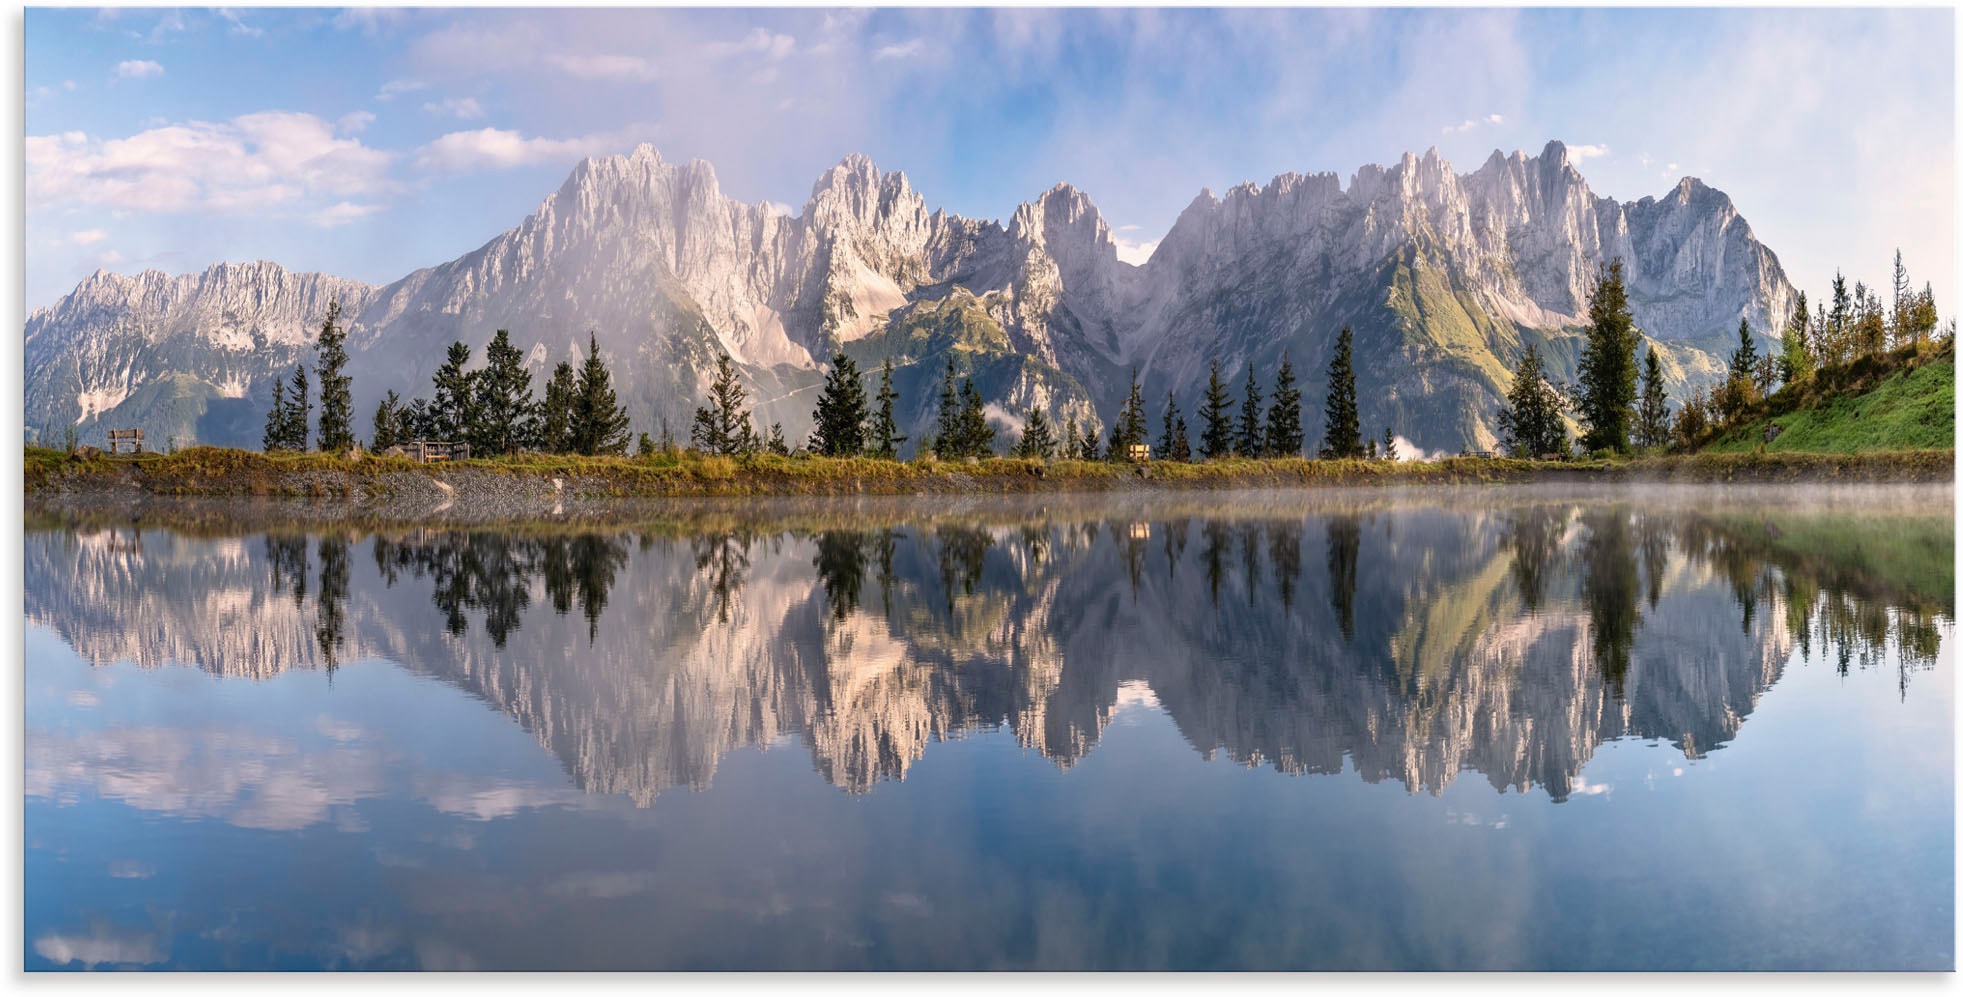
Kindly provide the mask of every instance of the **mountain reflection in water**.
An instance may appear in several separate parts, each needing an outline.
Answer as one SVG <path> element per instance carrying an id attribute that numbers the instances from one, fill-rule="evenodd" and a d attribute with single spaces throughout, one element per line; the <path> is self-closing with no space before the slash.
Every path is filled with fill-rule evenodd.
<path id="1" fill-rule="evenodd" d="M 118 526 L 29 530 L 25 557 L 27 619 L 56 632 L 88 663 L 191 664 L 217 675 L 256 678 L 379 656 L 490 702 L 551 750 L 581 789 L 649 802 L 670 786 L 707 787 L 727 751 L 797 735 L 825 780 L 855 793 L 904 776 L 934 741 L 1005 726 L 1019 743 L 1068 768 L 1095 748 L 1122 695 L 1142 683 L 1197 751 L 1292 774 L 1344 772 L 1436 793 L 1468 770 L 1494 785 L 1567 799 L 1596 746 L 1619 737 L 1657 738 L 1694 759 L 1730 741 L 1795 652 L 1844 672 L 1888 664 L 1906 698 L 1917 672 L 1932 666 L 1953 612 L 1949 519 L 1894 514 L 1851 521 L 1756 509 L 1701 511 L 1578 500 L 1460 509 L 1376 500 L 1217 509 L 1145 505 L 1137 516 L 1034 508 L 974 515 L 815 512 L 774 519 L 704 511 L 625 529 L 273 530 L 252 538 Z"/>

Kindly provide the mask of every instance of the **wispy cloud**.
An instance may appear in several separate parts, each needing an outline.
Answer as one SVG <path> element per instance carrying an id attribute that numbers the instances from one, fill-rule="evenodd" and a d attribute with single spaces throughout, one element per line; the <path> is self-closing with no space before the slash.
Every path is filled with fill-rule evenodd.
<path id="1" fill-rule="evenodd" d="M 414 165 L 420 171 L 435 174 L 460 174 L 509 169 L 558 162 L 568 163 L 584 157 L 619 152 L 628 140 L 624 132 L 599 133 L 570 139 L 529 138 L 516 131 L 487 128 L 473 131 L 449 133 L 416 150 Z"/>
<path id="2" fill-rule="evenodd" d="M 237 11 L 225 8 L 220 8 L 215 11 L 216 15 L 230 24 L 229 33 L 235 36 L 255 38 L 261 37 L 265 34 L 263 29 L 247 25 Z"/>
<path id="3" fill-rule="evenodd" d="M 386 102 L 401 94 L 420 91 L 427 88 L 427 84 L 419 80 L 411 79 L 394 79 L 384 83 L 379 90 L 375 99 L 379 101 Z"/>
<path id="4" fill-rule="evenodd" d="M 460 98 L 452 97 L 437 101 L 423 103 L 423 110 L 437 115 L 451 117 L 461 120 L 476 120 L 485 117 L 485 112 L 479 103 L 473 98 L 468 97 Z"/>
<path id="5" fill-rule="evenodd" d="M 1586 145 L 1570 145 L 1567 148 L 1570 156 L 1577 164 L 1592 159 L 1606 157 L 1610 151 L 1608 145 L 1598 144 L 1588 144 Z"/>
<path id="6" fill-rule="evenodd" d="M 657 67 L 647 59 L 638 56 L 611 54 L 563 55 L 551 57 L 550 62 L 564 73 L 577 78 L 618 82 L 654 82 L 658 77 Z"/>
<path id="7" fill-rule="evenodd" d="M 1468 119 L 1456 125 L 1445 126 L 1442 130 L 1442 134 L 1458 134 L 1467 132 L 1482 126 L 1504 124 L 1504 116 L 1494 112 L 1480 119 Z"/>
<path id="8" fill-rule="evenodd" d="M 781 59 L 789 55 L 795 48 L 795 39 L 790 35 L 772 32 L 760 27 L 754 29 L 740 40 L 731 42 L 712 42 L 703 46 L 704 54 L 714 60 L 742 54 L 757 54 L 773 59 Z"/>
<path id="9" fill-rule="evenodd" d="M 69 237 L 69 242 L 78 246 L 89 246 L 103 241 L 108 238 L 108 233 L 100 229 L 89 229 L 72 233 Z"/>
<path id="10" fill-rule="evenodd" d="M 164 68 L 160 63 L 149 60 L 127 60 L 119 63 L 115 69 L 114 78 L 120 80 L 140 80 L 158 77 L 164 74 Z"/>
<path id="11" fill-rule="evenodd" d="M 876 61 L 881 61 L 911 58 L 921 53 L 924 49 L 924 39 L 915 38 L 904 42 L 885 45 L 877 48 L 874 52 L 873 56 Z"/>

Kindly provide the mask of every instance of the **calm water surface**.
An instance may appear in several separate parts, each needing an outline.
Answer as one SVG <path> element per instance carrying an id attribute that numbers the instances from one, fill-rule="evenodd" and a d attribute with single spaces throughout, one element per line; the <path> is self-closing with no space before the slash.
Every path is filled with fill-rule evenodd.
<path id="1" fill-rule="evenodd" d="M 617 528 L 548 523 L 510 530 L 375 530 L 203 519 L 194 526 L 35 515 L 26 528 L 25 948 L 29 969 L 1212 968 L 1287 969 L 1947 969 L 1953 967 L 1953 529 L 1949 489 L 1722 500 L 1707 491 L 1616 501 L 1492 490 L 1457 493 L 669 507 Z"/>

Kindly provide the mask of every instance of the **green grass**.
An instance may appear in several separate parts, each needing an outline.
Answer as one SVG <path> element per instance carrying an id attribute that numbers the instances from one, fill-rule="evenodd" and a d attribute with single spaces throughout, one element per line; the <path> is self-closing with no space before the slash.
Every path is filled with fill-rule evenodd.
<path id="1" fill-rule="evenodd" d="M 1768 452 L 1846 453 L 1949 449 L 1954 448 L 1955 420 L 1953 343 L 1945 343 L 1866 359 L 1817 379 L 1823 383 L 1783 389 L 1765 402 L 1763 413 L 1723 432 L 1704 448 L 1707 452 L 1736 453 L 1762 448 Z M 1780 425 L 1782 431 L 1771 443 L 1762 442 L 1769 423 Z"/>

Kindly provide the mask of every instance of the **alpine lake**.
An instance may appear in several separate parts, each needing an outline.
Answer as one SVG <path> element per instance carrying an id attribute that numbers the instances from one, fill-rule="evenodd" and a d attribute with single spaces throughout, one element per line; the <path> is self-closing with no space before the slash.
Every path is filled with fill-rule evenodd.
<path id="1" fill-rule="evenodd" d="M 28 969 L 363 970 L 1951 970 L 1954 966 L 1954 503 L 1950 486 L 1593 489 L 1579 486 L 623 504 L 618 517 L 495 525 L 356 526 L 248 504 L 196 517 L 100 515 L 30 506 L 25 528 L 25 958 Z"/>

